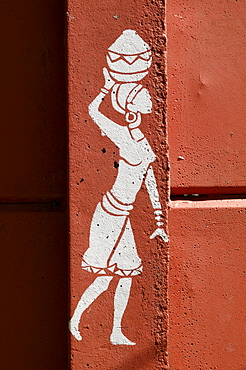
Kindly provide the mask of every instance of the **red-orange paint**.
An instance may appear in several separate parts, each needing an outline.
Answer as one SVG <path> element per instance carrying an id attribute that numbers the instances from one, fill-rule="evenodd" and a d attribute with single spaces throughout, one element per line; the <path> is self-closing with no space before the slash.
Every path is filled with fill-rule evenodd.
<path id="1" fill-rule="evenodd" d="M 155 168 L 163 202 L 167 212 L 168 189 L 167 171 L 170 164 L 171 178 L 171 193 L 176 196 L 187 194 L 232 195 L 244 193 L 245 175 L 242 159 L 245 155 L 245 126 L 242 121 L 244 112 L 243 81 L 245 77 L 240 47 L 243 43 L 242 3 L 238 1 L 211 3 L 207 1 L 199 3 L 192 1 L 167 3 L 165 8 L 163 2 L 127 1 L 115 5 L 110 1 L 95 3 L 91 1 L 82 4 L 75 0 L 68 2 L 69 136 L 70 162 L 70 216 L 71 316 L 82 293 L 95 278 L 81 269 L 81 259 L 88 246 L 88 240 L 91 218 L 96 205 L 115 180 L 119 156 L 114 144 L 100 134 L 88 114 L 88 106 L 103 85 L 102 69 L 106 66 L 105 54 L 108 47 L 125 29 L 135 29 L 151 46 L 154 56 L 152 69 L 145 82 L 154 99 L 154 114 L 143 123 L 143 129 L 158 158 Z M 109 341 L 113 310 L 113 297 L 117 282 L 95 302 L 85 314 L 80 325 L 84 340 L 80 343 L 71 337 L 71 368 L 130 369 L 223 369 L 243 368 L 245 361 L 242 344 L 244 337 L 239 328 L 241 324 L 243 267 L 242 251 L 244 238 L 245 204 L 243 200 L 196 202 L 171 201 L 168 209 L 170 238 L 169 251 L 170 255 L 169 270 L 167 270 L 167 249 L 163 243 L 149 240 L 151 224 L 149 217 L 150 204 L 145 192 L 141 190 L 133 214 L 133 227 L 144 267 L 144 273 L 134 281 L 132 294 L 124 318 L 124 328 L 126 336 L 137 342 L 136 346 L 113 346 Z M 168 111 L 167 116 L 170 153 L 170 163 L 167 159 L 166 117 L 165 20 L 165 11 L 167 16 L 168 62 L 167 68 L 168 86 Z M 104 113 L 115 115 L 105 101 Z M 169 275 L 169 299 L 167 305 L 167 279 Z M 233 231 L 238 235 L 235 241 Z"/>
<path id="2" fill-rule="evenodd" d="M 245 303 L 245 198 L 246 175 L 245 168 L 245 40 L 245 4 L 241 1 L 205 1 L 199 2 L 190 0 L 185 2 L 173 1 L 167 3 L 168 66 L 168 124 L 170 159 L 171 193 L 181 200 L 172 201 L 169 215 L 170 251 L 169 276 L 169 322 L 168 349 L 169 367 L 174 370 L 193 369 L 205 369 L 234 370 L 246 368 L 245 344 L 246 338 L 242 328 L 245 323 L 244 311 Z M 196 193 L 187 202 L 180 195 Z M 232 198 L 236 196 L 240 199 L 227 200 L 222 198 Z M 199 194 L 207 195 L 207 202 Z"/>
<path id="3" fill-rule="evenodd" d="M 162 22 L 152 30 L 156 17 L 157 5 L 146 5 L 143 1 L 129 1 L 113 6 L 111 1 L 95 3 L 91 1 L 82 4 L 77 1 L 70 1 L 68 9 L 69 74 L 70 164 L 70 196 L 71 264 L 71 317 L 82 294 L 96 277 L 81 268 L 82 257 L 89 246 L 89 234 L 92 216 L 96 206 L 103 196 L 112 186 L 116 178 L 119 159 L 118 149 L 100 131 L 88 113 L 88 106 L 98 94 L 104 83 L 102 69 L 107 66 L 106 57 L 108 47 L 127 29 L 135 30 L 151 47 L 153 55 L 153 65 L 148 76 L 142 81 L 152 96 L 154 104 L 153 113 L 142 118 L 141 128 L 158 157 L 158 162 L 154 162 L 154 170 L 158 175 L 158 184 L 161 189 L 161 201 L 164 206 L 164 218 L 167 195 L 167 181 L 165 168 L 166 160 L 165 120 L 164 116 L 165 100 L 165 72 L 163 55 L 165 44 L 165 36 Z M 83 340 L 79 342 L 71 336 L 71 369 L 97 367 L 102 369 L 117 368 L 147 369 L 161 366 L 166 368 L 166 304 L 164 299 L 166 292 L 166 259 L 165 245 L 161 240 L 148 238 L 154 231 L 156 222 L 146 190 L 143 186 L 137 198 L 132 215 L 132 224 L 137 246 L 144 268 L 143 274 L 134 278 L 130 300 L 123 319 L 124 333 L 130 340 L 136 342 L 135 346 L 112 345 L 109 340 L 112 326 L 114 293 L 117 282 L 112 281 L 110 289 L 100 296 L 83 315 L 80 324 L 80 330 Z M 105 98 L 103 113 L 111 119 L 117 120 L 120 115 L 111 108 Z M 158 10 L 164 17 L 164 6 Z"/>
<path id="4" fill-rule="evenodd" d="M 245 69 L 245 5 L 243 1 L 206 1 L 200 2 L 190 0 L 186 1 L 172 1 L 167 3 L 168 67 L 168 125 L 170 154 L 171 186 L 173 194 L 197 193 L 202 194 L 222 193 L 226 194 L 245 193 L 246 174 L 244 165 L 246 153 L 245 144 L 246 129 L 245 122 L 245 82 L 246 78 Z"/>
<path id="5" fill-rule="evenodd" d="M 236 370 L 245 368 L 245 334 L 243 327 L 245 320 L 244 310 L 245 304 L 245 235 L 246 219 L 245 215 L 246 201 L 241 200 L 206 201 L 202 206 L 198 201 L 191 205 L 183 202 L 174 202 L 169 215 L 169 224 L 171 237 L 170 248 L 169 293 L 169 326 L 168 345 L 169 363 L 170 369 L 201 369 Z"/>

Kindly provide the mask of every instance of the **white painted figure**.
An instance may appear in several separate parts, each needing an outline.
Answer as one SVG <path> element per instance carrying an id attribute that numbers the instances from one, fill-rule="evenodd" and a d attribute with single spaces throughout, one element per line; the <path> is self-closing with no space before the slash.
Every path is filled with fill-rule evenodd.
<path id="1" fill-rule="evenodd" d="M 142 114 L 151 113 L 152 105 L 150 94 L 138 81 L 147 75 L 152 60 L 150 48 L 134 30 L 125 30 L 122 34 L 108 49 L 107 61 L 109 69 L 103 68 L 105 84 L 97 96 L 89 106 L 89 113 L 92 119 L 106 136 L 119 148 L 120 157 L 117 178 L 112 188 L 103 196 L 102 201 L 97 204 L 91 223 L 89 242 L 89 246 L 83 256 L 82 269 L 95 274 L 95 280 L 85 291 L 78 303 L 70 322 L 70 331 L 78 341 L 82 339 L 79 329 L 81 316 L 100 294 L 108 289 L 110 281 L 116 276 L 120 277 L 114 297 L 114 314 L 113 327 L 110 340 L 113 345 L 134 345 L 135 343 L 126 338 L 121 329 L 121 323 L 129 298 L 133 276 L 141 275 L 142 265 L 136 246 L 130 220 L 130 215 L 136 196 L 144 180 L 153 208 L 157 227 L 150 237 L 150 240 L 159 235 L 166 243 L 168 238 L 163 228 L 162 211 L 154 173 L 151 164 L 156 158 L 147 140 L 139 127 L 141 122 Z M 122 126 L 113 121 L 100 112 L 99 108 L 105 97 L 111 91 L 111 101 L 114 109 L 125 116 L 126 125 Z"/>

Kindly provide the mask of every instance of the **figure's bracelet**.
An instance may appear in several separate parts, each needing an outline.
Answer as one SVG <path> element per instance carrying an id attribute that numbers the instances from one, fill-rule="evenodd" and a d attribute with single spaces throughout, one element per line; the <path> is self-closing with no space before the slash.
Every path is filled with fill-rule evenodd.
<path id="1" fill-rule="evenodd" d="M 105 94 L 105 95 L 109 93 L 109 90 L 104 87 L 102 89 L 101 87 L 101 92 Z"/>
<path id="2" fill-rule="evenodd" d="M 160 209 L 158 209 L 154 211 L 155 217 L 157 227 L 163 226 L 164 225 L 162 214 L 162 210 Z"/>

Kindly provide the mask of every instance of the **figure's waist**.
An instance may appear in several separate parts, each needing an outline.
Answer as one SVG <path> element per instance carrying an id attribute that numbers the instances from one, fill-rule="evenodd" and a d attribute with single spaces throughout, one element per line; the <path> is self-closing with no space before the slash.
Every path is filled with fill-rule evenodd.
<path id="1" fill-rule="evenodd" d="M 139 129 L 135 129 L 133 130 L 129 130 L 132 137 L 131 140 L 126 140 L 122 142 L 122 146 L 121 144 L 119 153 L 121 158 L 131 165 L 139 165 L 143 163 L 147 165 L 155 161 L 156 157 L 148 141 Z M 139 137 L 139 140 L 134 139 Z"/>

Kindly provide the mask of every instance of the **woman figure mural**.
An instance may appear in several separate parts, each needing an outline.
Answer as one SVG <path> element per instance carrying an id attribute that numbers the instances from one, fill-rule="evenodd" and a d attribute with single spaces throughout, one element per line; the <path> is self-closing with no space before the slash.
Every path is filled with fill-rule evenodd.
<path id="1" fill-rule="evenodd" d="M 81 316 L 101 293 L 107 290 L 110 282 L 114 276 L 120 277 L 114 296 L 114 312 L 113 327 L 110 339 L 111 343 L 117 345 L 134 345 L 135 343 L 126 338 L 121 329 L 122 318 L 128 302 L 132 281 L 132 277 L 141 274 L 142 268 L 141 260 L 138 255 L 130 220 L 130 215 L 136 196 L 144 180 L 154 211 L 157 227 L 149 239 L 159 236 L 167 243 L 168 238 L 162 227 L 162 211 L 154 173 L 151 164 L 156 158 L 146 138 L 139 128 L 142 114 L 152 113 L 152 103 L 148 90 L 138 83 L 147 74 L 152 61 L 150 48 L 134 30 L 125 30 L 121 35 L 108 49 L 107 60 L 109 71 L 104 67 L 103 71 L 105 82 L 104 87 L 89 106 L 89 113 L 92 119 L 106 136 L 118 147 L 120 157 L 117 178 L 111 189 L 103 196 L 102 201 L 97 204 L 92 220 L 90 229 L 89 246 L 83 256 L 81 268 L 95 274 L 95 280 L 83 293 L 70 321 L 70 331 L 77 340 L 82 340 L 79 328 Z M 98 110 L 108 92 L 111 92 L 111 101 L 114 109 L 125 116 L 126 125 L 122 126 L 108 118 Z"/>

